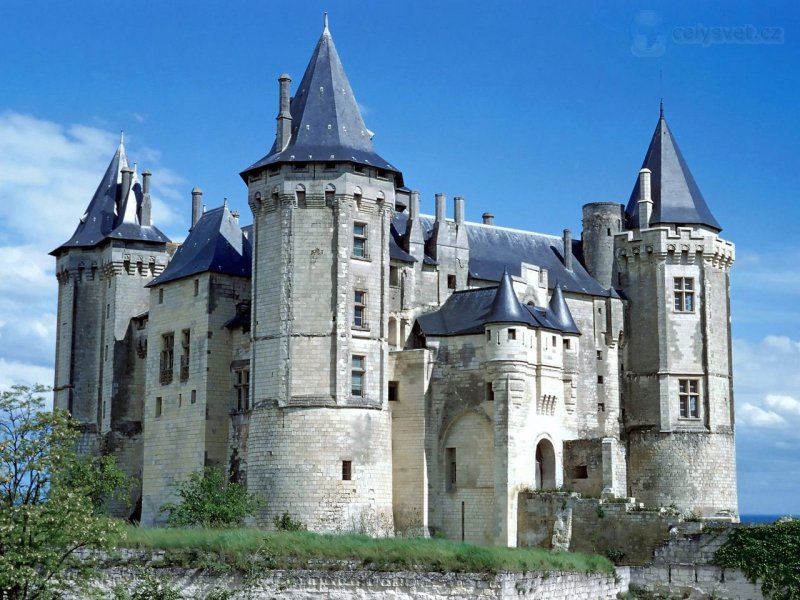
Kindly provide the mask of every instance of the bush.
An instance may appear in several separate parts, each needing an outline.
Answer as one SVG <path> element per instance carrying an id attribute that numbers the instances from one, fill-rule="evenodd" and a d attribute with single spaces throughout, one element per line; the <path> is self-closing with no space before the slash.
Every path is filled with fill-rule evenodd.
<path id="1" fill-rule="evenodd" d="M 304 531 L 308 528 L 299 520 L 294 520 L 288 512 L 284 512 L 281 516 L 276 515 L 273 520 L 275 528 L 280 531 Z"/>
<path id="2" fill-rule="evenodd" d="M 263 499 L 255 494 L 249 494 L 241 484 L 228 482 L 220 468 L 207 467 L 201 472 L 192 473 L 189 479 L 176 485 L 176 491 L 181 501 L 174 503 L 165 503 L 160 510 L 169 513 L 167 522 L 170 527 L 208 527 L 213 528 L 238 526 L 242 524 L 247 516 L 252 516 L 265 505 Z"/>

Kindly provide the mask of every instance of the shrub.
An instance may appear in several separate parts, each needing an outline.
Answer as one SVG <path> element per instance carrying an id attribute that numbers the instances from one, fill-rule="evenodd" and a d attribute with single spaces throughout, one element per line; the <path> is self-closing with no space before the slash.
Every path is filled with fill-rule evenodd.
<path id="1" fill-rule="evenodd" d="M 280 531 L 304 531 L 308 528 L 299 520 L 294 520 L 288 512 L 284 512 L 281 516 L 276 515 L 273 520 L 275 528 Z"/>

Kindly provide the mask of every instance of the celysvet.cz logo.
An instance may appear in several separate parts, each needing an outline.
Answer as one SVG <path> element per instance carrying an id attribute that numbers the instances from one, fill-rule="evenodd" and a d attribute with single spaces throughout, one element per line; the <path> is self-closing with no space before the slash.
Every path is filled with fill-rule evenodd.
<path id="1" fill-rule="evenodd" d="M 740 26 L 708 26 L 701 24 L 673 27 L 671 38 L 674 44 L 699 44 L 705 47 L 720 44 L 780 44 L 784 42 L 784 31 L 783 27 L 767 26 L 757 26 L 749 24 Z"/>

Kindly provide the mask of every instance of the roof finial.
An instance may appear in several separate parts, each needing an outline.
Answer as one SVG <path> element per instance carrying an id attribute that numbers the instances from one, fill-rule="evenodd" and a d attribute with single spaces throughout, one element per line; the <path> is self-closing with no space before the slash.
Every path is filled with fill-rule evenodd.
<path id="1" fill-rule="evenodd" d="M 324 12 L 324 26 L 323 33 L 329 33 L 328 26 L 328 13 L 326 12 Z"/>
<path id="2" fill-rule="evenodd" d="M 228 200 L 227 197 L 224 197 L 223 200 L 223 207 L 226 208 L 227 208 L 228 204 Z"/>
<path id="3" fill-rule="evenodd" d="M 660 102 L 660 118 L 663 119 L 664 117 L 664 108 L 663 97 Z"/>
<path id="4" fill-rule="evenodd" d="M 121 130 L 120 133 L 120 145 L 123 145 L 124 143 L 124 130 Z"/>

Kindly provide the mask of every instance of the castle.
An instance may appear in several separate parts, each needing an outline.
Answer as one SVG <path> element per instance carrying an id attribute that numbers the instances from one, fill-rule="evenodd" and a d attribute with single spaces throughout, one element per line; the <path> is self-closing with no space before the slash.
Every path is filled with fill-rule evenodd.
<path id="1" fill-rule="evenodd" d="M 485 213 L 482 223 L 465 222 L 464 199 L 457 196 L 449 218 L 444 194 L 436 194 L 434 216 L 421 215 L 419 195 L 405 186 L 402 172 L 376 153 L 326 24 L 293 97 L 289 75 L 280 75 L 277 132 L 270 152 L 242 172 L 254 224 L 245 227 L 226 205 L 204 212 L 199 188 L 192 191 L 191 231 L 182 245 L 174 244 L 151 222 L 150 173 L 131 170 L 122 142 L 72 237 L 54 251 L 59 288 L 54 405 L 69 411 L 82 430 L 81 451 L 112 454 L 140 483 L 133 516 L 149 527 L 165 522 L 159 508 L 172 497 L 175 483 L 212 464 L 269 501 L 256 521 L 267 526 L 284 511 L 316 531 L 418 529 L 478 543 L 517 545 L 517 497 L 522 490 L 563 488 L 598 496 L 633 497 L 649 506 L 671 506 L 704 517 L 737 518 L 729 288 L 735 246 L 724 239 L 661 113 L 627 206 L 610 202 L 585 204 L 581 240 L 500 227 Z"/>

